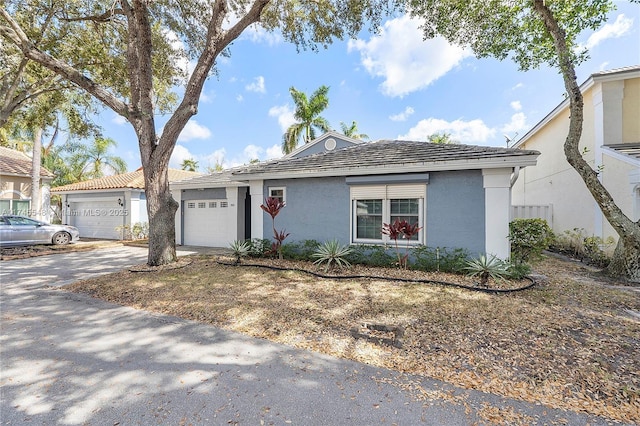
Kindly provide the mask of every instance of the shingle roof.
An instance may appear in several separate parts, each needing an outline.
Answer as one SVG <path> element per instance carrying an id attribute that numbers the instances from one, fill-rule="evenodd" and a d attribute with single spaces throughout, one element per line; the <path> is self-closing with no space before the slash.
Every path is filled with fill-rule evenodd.
<path id="1" fill-rule="evenodd" d="M 190 187 L 195 186 L 229 186 L 233 185 L 246 186 L 247 184 L 232 179 L 232 172 L 240 168 L 233 168 L 235 169 L 230 169 L 219 172 L 215 172 L 207 175 L 192 177 L 179 181 L 172 181 L 171 186 L 186 186 Z"/>
<path id="2" fill-rule="evenodd" d="M 465 160 L 486 160 L 506 158 L 533 156 L 538 155 L 537 151 L 508 148 L 489 147 L 458 144 L 436 144 L 424 142 L 391 140 L 383 140 L 375 142 L 365 143 L 333 151 L 320 153 L 304 157 L 280 159 L 245 167 L 232 173 L 236 177 L 265 173 L 297 173 L 350 169 L 349 170 L 392 166 L 399 167 L 413 165 L 427 165 L 437 163 Z"/>
<path id="3" fill-rule="evenodd" d="M 133 189 L 144 189 L 144 178 L 142 168 L 132 172 L 99 178 L 52 188 L 50 192 L 61 192 L 72 191 L 93 190 L 116 189 L 132 188 Z M 175 169 L 169 169 L 168 173 L 169 182 L 177 181 L 202 175 L 199 173 Z"/>
<path id="4" fill-rule="evenodd" d="M 32 164 L 32 159 L 23 152 L 4 147 L 0 147 L 0 174 L 26 176 L 31 176 Z M 41 167 L 40 174 L 41 177 L 49 178 L 53 178 L 54 176 L 51 172 L 43 167 Z"/>

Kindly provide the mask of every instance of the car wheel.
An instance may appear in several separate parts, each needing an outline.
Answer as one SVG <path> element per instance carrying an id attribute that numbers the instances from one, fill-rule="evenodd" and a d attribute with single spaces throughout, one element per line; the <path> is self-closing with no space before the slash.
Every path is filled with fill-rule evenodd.
<path id="1" fill-rule="evenodd" d="M 52 239 L 53 244 L 59 245 L 63 245 L 67 244 L 71 241 L 71 237 L 69 233 L 65 232 L 59 232 L 55 234 L 54 235 Z"/>

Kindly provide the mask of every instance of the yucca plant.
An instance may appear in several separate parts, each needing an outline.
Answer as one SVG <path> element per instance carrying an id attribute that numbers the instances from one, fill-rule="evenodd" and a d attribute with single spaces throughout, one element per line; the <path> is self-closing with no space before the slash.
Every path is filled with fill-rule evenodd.
<path id="1" fill-rule="evenodd" d="M 353 251 L 350 247 L 341 245 L 338 241 L 334 239 L 326 242 L 318 247 L 311 257 L 317 259 L 313 263 L 319 265 L 325 264 L 325 271 L 328 271 L 334 264 L 340 268 L 351 266 L 350 262 L 344 258 Z"/>
<path id="2" fill-rule="evenodd" d="M 494 255 L 488 257 L 482 254 L 479 258 L 468 260 L 464 269 L 467 271 L 467 275 L 471 277 L 478 277 L 480 280 L 479 285 L 487 288 L 489 278 L 496 280 L 503 280 L 509 276 L 508 264 Z"/>
<path id="3" fill-rule="evenodd" d="M 240 263 L 242 257 L 245 257 L 249 255 L 251 250 L 251 242 L 244 240 L 235 240 L 230 244 L 230 248 L 232 251 L 235 258 L 235 263 L 238 264 Z"/>

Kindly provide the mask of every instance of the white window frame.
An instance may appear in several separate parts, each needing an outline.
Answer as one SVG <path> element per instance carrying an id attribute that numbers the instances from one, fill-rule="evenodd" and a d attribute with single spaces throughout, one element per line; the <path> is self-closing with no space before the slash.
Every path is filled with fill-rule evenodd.
<path id="1" fill-rule="evenodd" d="M 418 225 L 420 229 L 417 240 L 408 241 L 410 246 L 424 244 L 426 232 L 425 233 L 426 213 L 426 184 L 406 184 L 404 185 L 387 185 L 351 186 L 350 209 L 351 209 L 350 230 L 350 240 L 351 244 L 372 244 L 376 245 L 389 244 L 395 243 L 389 236 L 380 233 L 380 239 L 361 238 L 357 238 L 357 207 L 356 203 L 360 200 L 382 200 L 382 223 L 391 223 L 391 200 L 402 199 L 418 199 Z M 406 247 L 407 241 L 403 239 L 399 240 Z"/>
<path id="2" fill-rule="evenodd" d="M 286 187 L 268 187 L 268 197 L 273 198 L 280 198 L 278 197 L 273 197 L 273 191 L 282 191 L 282 202 L 286 203 Z"/>

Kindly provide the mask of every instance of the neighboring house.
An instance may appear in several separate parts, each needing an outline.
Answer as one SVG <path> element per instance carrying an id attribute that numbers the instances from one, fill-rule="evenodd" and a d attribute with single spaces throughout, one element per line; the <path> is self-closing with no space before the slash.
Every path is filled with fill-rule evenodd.
<path id="1" fill-rule="evenodd" d="M 40 169 L 40 197 L 43 208 L 40 215 L 33 215 L 31 203 L 32 167 L 32 158 L 20 151 L 4 147 L 0 147 L 0 214 L 17 214 L 25 216 L 36 216 L 46 221 L 50 221 L 49 196 L 49 186 L 54 177 L 52 173 L 43 167 Z"/>
<path id="2" fill-rule="evenodd" d="M 633 221 L 640 220 L 640 65 L 592 74 L 580 87 L 584 100 L 584 119 L 580 150 L 593 169 L 599 171 L 600 180 L 622 210 Z M 515 147 L 523 149 L 533 149 L 541 152 L 537 166 L 523 170 L 513 189 L 513 203 L 516 217 L 540 206 L 548 206 L 546 215 L 554 231 L 559 233 L 576 228 L 583 228 L 588 236 L 611 237 L 617 240 L 617 235 L 604 216 L 577 172 L 568 164 L 564 152 L 564 143 L 568 133 L 569 119 L 569 101 L 565 100 L 518 141 Z"/>
<path id="3" fill-rule="evenodd" d="M 248 238 L 273 239 L 271 218 L 259 208 L 267 196 L 279 197 L 287 204 L 276 218 L 276 229 L 291 232 L 286 242 L 312 239 L 322 242 L 335 238 L 343 244 L 390 244 L 388 237 L 381 234 L 382 224 L 391 222 L 396 218 L 418 223 L 423 228 L 412 244 L 423 244 L 433 247 L 465 248 L 473 255 L 491 253 L 503 258 L 509 258 L 508 226 L 510 211 L 511 180 L 515 168 L 535 165 L 539 153 L 532 151 L 450 144 L 386 140 L 364 143 L 330 132 L 307 144 L 283 158 L 171 184 L 172 193 L 181 206 L 177 214 L 177 242 L 181 244 L 225 247 L 234 240 Z"/>
<path id="4" fill-rule="evenodd" d="M 136 223 L 148 221 L 143 170 L 141 168 L 133 172 L 99 178 L 58 187 L 52 188 L 51 192 L 62 197 L 62 223 L 78 227 L 81 238 L 123 239 L 123 226 L 131 226 Z M 202 175 L 198 173 L 173 169 L 169 169 L 169 182 Z"/>

